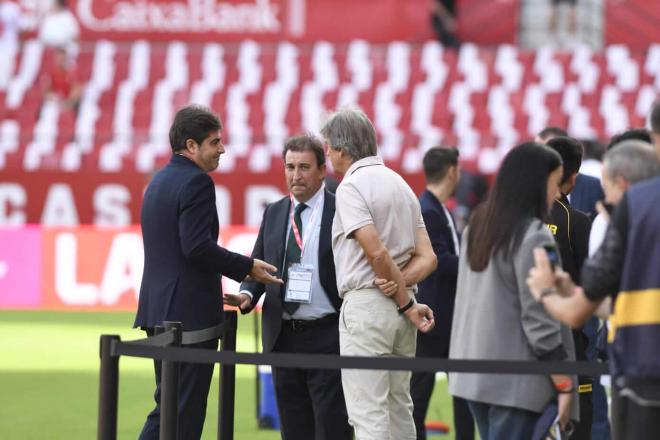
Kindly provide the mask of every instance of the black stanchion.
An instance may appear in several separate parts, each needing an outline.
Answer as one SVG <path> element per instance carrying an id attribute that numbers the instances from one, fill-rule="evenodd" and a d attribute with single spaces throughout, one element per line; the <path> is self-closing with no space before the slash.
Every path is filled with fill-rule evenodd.
<path id="1" fill-rule="evenodd" d="M 255 386 L 256 394 L 255 399 L 256 419 L 259 423 L 260 419 L 261 393 L 261 379 L 258 365 L 255 365 Z M 254 329 L 253 333 L 255 345 L 254 348 L 254 352 L 257 353 L 260 351 L 260 333 L 259 329 L 260 321 L 259 314 L 255 309 L 252 314 L 254 318 Z"/>
<path id="2" fill-rule="evenodd" d="M 283 368 L 370 369 L 398 371 L 437 371 L 491 374 L 574 374 L 596 376 L 608 373 L 608 365 L 594 362 L 477 360 L 421 358 L 349 357 L 325 354 L 279 353 L 236 353 L 237 316 L 236 312 L 226 312 L 224 324 L 182 334 L 181 323 L 166 322 L 164 334 L 158 328 L 153 336 L 142 340 L 123 342 L 116 335 L 103 335 L 101 339 L 101 359 L 98 438 L 104 440 L 115 440 L 117 432 L 118 362 L 119 356 L 139 357 L 162 360 L 160 438 L 164 440 L 174 440 L 177 434 L 178 370 L 180 362 L 221 364 L 219 389 L 218 438 L 222 440 L 233 440 L 235 393 L 235 364 L 267 365 Z M 220 337 L 222 335 L 221 351 L 183 347 Z"/>
<path id="3" fill-rule="evenodd" d="M 219 400 L 218 440 L 233 440 L 234 422 L 235 386 L 235 365 L 228 365 L 222 364 L 220 369 Z M 221 342 L 221 351 L 236 351 L 237 312 L 233 311 L 225 312 L 225 321 L 229 323 Z"/>
<path id="4" fill-rule="evenodd" d="M 112 345 L 113 341 L 119 341 L 120 337 L 116 335 L 102 335 L 100 339 L 100 364 L 99 400 L 98 415 L 97 440 L 116 440 L 117 434 L 118 387 L 118 379 L 119 371 L 118 367 L 119 357 L 112 354 Z"/>
<path id="5" fill-rule="evenodd" d="M 179 362 L 163 360 L 161 370 L 161 402 L 160 425 L 160 440 L 176 440 L 177 436 L 178 402 Z M 164 322 L 165 331 L 173 330 L 174 334 L 174 341 L 171 346 L 180 346 L 182 335 L 180 322 L 171 322 Z"/>

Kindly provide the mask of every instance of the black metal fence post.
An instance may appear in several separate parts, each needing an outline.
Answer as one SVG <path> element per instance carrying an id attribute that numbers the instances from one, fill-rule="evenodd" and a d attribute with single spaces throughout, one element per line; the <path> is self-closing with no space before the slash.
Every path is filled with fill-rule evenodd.
<path id="1" fill-rule="evenodd" d="M 116 440 L 117 434 L 118 387 L 118 379 L 119 371 L 118 366 L 119 356 L 113 356 L 111 350 L 113 341 L 119 341 L 120 337 L 116 335 L 102 335 L 100 339 L 100 364 L 99 400 L 98 415 L 97 440 Z"/>
<path id="2" fill-rule="evenodd" d="M 234 436 L 235 375 L 235 365 L 222 365 L 220 369 L 219 400 L 218 440 L 233 440 Z M 225 313 L 225 321 L 228 322 L 228 327 L 221 341 L 221 351 L 236 351 L 237 312 L 233 311 L 229 311 Z"/>
<path id="3" fill-rule="evenodd" d="M 161 375 L 161 402 L 160 425 L 160 440 L 177 440 L 178 410 L 179 363 L 177 362 L 162 360 Z M 171 346 L 180 346 L 182 337 L 181 326 L 181 322 L 174 322 L 166 321 L 164 323 L 165 331 L 174 330 L 174 341 Z"/>
<path id="4" fill-rule="evenodd" d="M 261 379 L 259 370 L 260 366 L 255 364 L 255 399 L 256 419 L 259 423 L 260 418 L 261 394 Z M 260 353 L 260 330 L 259 332 L 260 319 L 256 310 L 254 310 L 252 314 L 254 317 L 254 343 L 255 341 L 254 352 L 256 353 Z"/>

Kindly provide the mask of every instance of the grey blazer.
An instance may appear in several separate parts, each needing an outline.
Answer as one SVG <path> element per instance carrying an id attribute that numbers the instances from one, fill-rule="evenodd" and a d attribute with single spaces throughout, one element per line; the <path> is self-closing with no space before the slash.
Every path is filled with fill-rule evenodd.
<path id="1" fill-rule="evenodd" d="M 465 232 L 460 255 L 455 308 L 450 343 L 450 359 L 525 360 L 575 360 L 575 351 L 570 329 L 549 316 L 541 304 L 535 301 L 526 284 L 527 273 L 533 265 L 533 249 L 544 244 L 555 244 L 552 235 L 541 221 L 534 219 L 529 225 L 519 248 L 505 260 L 500 252 L 493 257 L 484 271 L 476 273 L 470 269 L 467 257 L 468 230 Z M 449 390 L 452 395 L 475 401 L 524 409 L 540 413 L 557 396 L 548 375 L 522 375 L 450 373 Z M 578 420 L 577 393 L 573 398 L 572 419 Z"/>

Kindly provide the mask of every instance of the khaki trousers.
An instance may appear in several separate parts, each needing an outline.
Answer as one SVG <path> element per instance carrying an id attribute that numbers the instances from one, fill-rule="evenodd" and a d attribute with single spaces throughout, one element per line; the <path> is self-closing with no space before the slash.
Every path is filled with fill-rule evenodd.
<path id="1" fill-rule="evenodd" d="M 375 370 L 346 370 L 342 371 L 342 382 L 350 424 L 354 427 L 356 440 L 416 440 L 416 433 L 412 414 L 413 405 L 410 393 L 410 372 Z M 396 311 L 396 303 L 376 289 L 365 289 L 357 291 L 351 291 L 345 294 L 340 316 L 339 328 L 340 340 L 340 354 L 348 356 L 387 356 L 414 357 L 416 348 L 416 329 L 408 319 Z"/>

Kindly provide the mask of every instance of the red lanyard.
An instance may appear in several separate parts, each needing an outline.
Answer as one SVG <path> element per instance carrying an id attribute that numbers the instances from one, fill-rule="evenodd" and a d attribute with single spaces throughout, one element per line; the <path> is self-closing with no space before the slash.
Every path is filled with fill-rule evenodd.
<path id="1" fill-rule="evenodd" d="M 301 259 L 304 254 L 304 249 L 306 244 L 309 240 L 311 233 L 307 231 L 306 240 L 303 241 L 298 227 L 294 219 L 295 204 L 293 196 L 290 193 L 291 209 L 290 218 L 290 222 L 293 234 L 297 244 L 301 250 Z M 321 194 L 315 204 L 311 215 L 307 223 L 305 230 L 314 225 L 315 218 L 319 209 L 320 204 L 321 200 Z M 302 223 L 302 217 L 301 220 Z"/>

